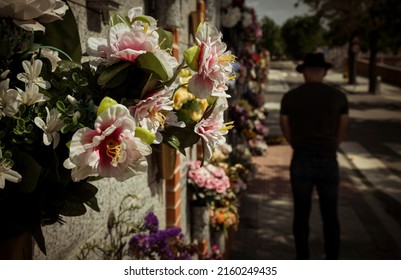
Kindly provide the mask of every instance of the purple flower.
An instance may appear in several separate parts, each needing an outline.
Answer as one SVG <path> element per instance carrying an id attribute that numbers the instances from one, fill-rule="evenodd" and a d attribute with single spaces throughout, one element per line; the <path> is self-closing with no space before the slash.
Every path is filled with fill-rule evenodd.
<path id="1" fill-rule="evenodd" d="M 145 218 L 145 226 L 150 232 L 154 232 L 158 230 L 159 222 L 157 216 L 153 213 L 151 212 L 147 214 Z"/>

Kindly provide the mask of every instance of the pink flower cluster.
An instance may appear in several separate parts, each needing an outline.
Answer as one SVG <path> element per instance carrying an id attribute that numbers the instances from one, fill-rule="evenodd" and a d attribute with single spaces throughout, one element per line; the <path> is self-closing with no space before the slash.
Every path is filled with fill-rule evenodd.
<path id="1" fill-rule="evenodd" d="M 228 177 L 223 169 L 212 164 L 208 164 L 201 166 L 201 161 L 194 161 L 189 164 L 190 169 L 188 173 L 188 177 L 191 183 L 195 184 L 199 188 L 204 190 L 206 192 L 210 191 L 214 191 L 221 194 L 226 192 L 226 191 L 230 186 L 230 182 Z"/>

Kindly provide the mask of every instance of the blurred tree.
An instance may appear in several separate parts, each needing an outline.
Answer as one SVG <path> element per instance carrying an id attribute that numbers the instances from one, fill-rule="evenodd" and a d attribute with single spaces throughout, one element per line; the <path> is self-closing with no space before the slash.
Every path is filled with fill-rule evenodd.
<path id="1" fill-rule="evenodd" d="M 280 57 L 283 55 L 284 51 L 283 40 L 281 36 L 281 30 L 279 26 L 271 19 L 265 16 L 266 17 L 263 17 L 261 21 L 263 36 L 261 40 L 260 45 L 265 48 L 269 51 L 272 57 Z"/>
<path id="2" fill-rule="evenodd" d="M 370 52 L 369 63 L 369 93 L 377 93 L 377 81 L 376 60 L 378 52 L 388 49 L 394 52 L 398 52 L 401 44 L 399 33 L 401 29 L 401 20 L 399 16 L 401 12 L 401 1 L 397 0 L 298 0 L 298 3 L 304 3 L 310 6 L 316 13 L 317 17 L 325 19 L 330 29 L 329 33 L 332 44 L 339 45 L 348 42 L 349 83 L 354 85 L 356 81 L 355 64 L 356 54 L 358 53 L 361 46 L 366 46 Z"/>
<path id="3" fill-rule="evenodd" d="M 303 59 L 307 52 L 312 52 L 318 47 L 324 45 L 324 36 L 325 30 L 321 25 L 318 17 L 304 15 L 306 16 L 298 16 L 288 19 L 283 25 L 281 31 L 282 37 L 284 41 L 285 45 L 285 52 L 295 60 L 299 60 Z"/>

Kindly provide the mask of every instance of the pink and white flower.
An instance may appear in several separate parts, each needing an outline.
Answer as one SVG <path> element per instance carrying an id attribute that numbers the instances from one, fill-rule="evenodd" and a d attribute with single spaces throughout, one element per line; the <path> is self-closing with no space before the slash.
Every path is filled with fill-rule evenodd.
<path id="1" fill-rule="evenodd" d="M 147 168 L 147 162 L 145 156 L 151 154 L 151 147 L 133 135 L 136 127 L 135 121 L 130 115 L 129 110 L 124 106 L 119 104 L 110 107 L 98 116 L 95 122 L 94 129 L 86 128 L 82 128 L 76 131 L 72 138 L 69 158 L 64 162 L 64 166 L 72 170 L 72 180 L 79 181 L 91 176 L 113 177 L 119 181 L 123 181 L 129 178 L 146 172 Z"/>
<path id="2" fill-rule="evenodd" d="M 203 119 L 195 125 L 195 132 L 202 138 L 204 149 L 204 156 L 205 160 L 209 160 L 212 156 L 213 151 L 216 145 L 223 145 L 226 141 L 225 135 L 229 132 L 227 131 L 232 128 L 232 123 L 225 124 L 223 115 L 224 111 L 227 107 L 226 99 L 222 98 L 219 98 L 215 106 L 214 110 L 211 114 L 207 119 Z"/>
<path id="3" fill-rule="evenodd" d="M 151 93 L 143 99 L 138 102 L 138 104 L 130 108 L 131 114 L 139 126 L 146 129 L 150 131 L 156 135 L 155 144 L 161 143 L 163 139 L 160 131 L 162 131 L 166 125 L 172 126 L 185 127 L 185 123 L 178 120 L 177 115 L 173 112 L 173 102 L 172 97 L 174 90 L 173 88 L 163 88 L 165 89 Z"/>
<path id="4" fill-rule="evenodd" d="M 87 51 L 89 55 L 104 58 L 109 62 L 113 63 L 121 60 L 131 62 L 135 62 L 139 55 L 149 52 L 153 53 L 163 66 L 169 80 L 173 77 L 175 71 L 178 66 L 177 60 L 167 52 L 159 47 L 159 35 L 157 31 L 157 22 L 153 17 L 142 15 L 142 8 L 138 8 L 132 8 L 128 13 L 128 17 L 131 23 L 130 25 L 126 23 L 121 22 L 111 26 L 109 30 L 107 38 L 100 38 L 90 37 L 87 42 Z"/>
<path id="5" fill-rule="evenodd" d="M 125 23 L 118 23 L 110 27 L 107 39 L 90 37 L 87 42 L 87 51 L 89 55 L 105 58 L 111 62 L 122 60 L 134 62 L 139 55 L 148 52 L 155 52 L 158 46 L 159 35 L 156 31 L 157 27 L 157 21 L 151 17 L 142 15 L 142 8 L 133 8 L 128 12 L 128 16 L 132 24 L 128 25 Z M 139 15 L 146 19 L 146 22 L 136 19 Z"/>
<path id="6" fill-rule="evenodd" d="M 200 161 L 196 161 L 189 164 L 188 178 L 192 184 L 196 185 L 197 188 L 200 188 L 202 192 L 211 193 L 215 192 L 219 194 L 225 193 L 230 186 L 230 182 L 228 177 L 223 169 L 212 164 L 207 164 L 204 166 L 200 166 Z"/>
<path id="7" fill-rule="evenodd" d="M 158 44 L 158 40 L 159 36 L 157 32 L 147 33 L 141 28 L 133 28 L 123 23 L 119 23 L 110 27 L 107 39 L 90 37 L 87 42 L 87 51 L 89 55 L 106 58 L 110 62 L 116 62 L 122 60 L 134 62 L 139 55 L 148 52 L 153 52 L 156 48 Z"/>
<path id="8" fill-rule="evenodd" d="M 234 55 L 232 55 L 230 51 L 226 51 L 227 47 L 226 44 L 221 41 L 222 35 L 214 26 L 204 23 L 201 28 L 196 34 L 196 39 L 199 49 L 198 68 L 197 73 L 194 74 L 188 83 L 190 91 L 198 98 L 206 98 L 211 95 L 214 96 L 231 97 L 224 92 L 228 89 L 226 85 L 233 73 L 232 63 L 235 59 Z"/>

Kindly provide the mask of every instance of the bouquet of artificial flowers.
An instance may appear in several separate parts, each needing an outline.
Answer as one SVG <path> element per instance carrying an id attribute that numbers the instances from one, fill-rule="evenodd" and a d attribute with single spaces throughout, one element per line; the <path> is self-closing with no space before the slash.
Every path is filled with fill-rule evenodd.
<path id="1" fill-rule="evenodd" d="M 159 229 L 159 224 L 157 216 L 151 212 L 146 215 L 142 232 L 137 233 L 133 235 L 129 242 L 129 253 L 136 259 L 149 259 L 180 260 L 191 259 L 193 255 L 195 255 L 197 249 L 195 244 L 185 242 L 184 237 L 180 227 L 173 227 L 162 230 Z"/>
<path id="2" fill-rule="evenodd" d="M 107 38 L 89 38 L 86 51 L 91 57 L 88 62 L 81 63 L 80 56 L 74 56 L 75 51 L 52 47 L 62 39 L 54 40 L 54 28 L 47 24 L 49 18 L 61 19 L 65 12 L 64 33 L 77 32 L 75 20 L 63 1 L 42 0 L 48 4 L 41 15 L 24 20 L 17 17 L 27 11 L 39 10 L 44 7 L 36 2 L 21 0 L 25 5 L 15 5 L 9 0 L 0 3 L 1 34 L 8 34 L 1 46 L 0 63 L 0 223 L 2 227 L 0 238 L 8 238 L 22 232 L 29 232 L 34 236 L 41 249 L 45 251 L 44 239 L 40 229 L 42 225 L 63 222 L 62 216 L 73 216 L 85 214 L 87 206 L 99 211 L 95 197 L 97 190 L 90 181 L 108 176 L 122 182 L 147 170 L 147 156 L 152 153 L 152 146 L 164 142 L 184 153 L 185 148 L 201 140 L 205 148 L 205 159 L 209 159 L 216 144 L 225 141 L 224 135 L 228 132 L 221 113 L 227 108 L 226 83 L 231 76 L 233 57 L 221 40 L 221 35 L 216 28 L 206 23 L 200 26 L 196 35 L 196 44 L 183 53 L 185 59 L 181 64 L 171 55 L 172 43 L 172 34 L 158 27 L 155 19 L 143 14 L 141 8 L 132 8 L 127 16 L 111 15 Z M 206 110 L 197 121 L 189 123 L 180 119 L 173 106 L 174 93 L 181 86 L 175 81 L 182 68 L 190 69 L 192 74 L 188 82 L 188 89 L 198 98 L 209 99 Z"/>
<path id="3" fill-rule="evenodd" d="M 194 204 L 202 205 L 206 205 L 211 203 L 216 200 L 219 200 L 227 191 L 230 187 L 230 181 L 223 168 L 215 166 L 215 165 L 208 163 L 202 166 L 200 161 L 194 161 L 189 164 L 188 178 L 188 182 L 191 187 L 192 194 L 191 198 Z"/>

